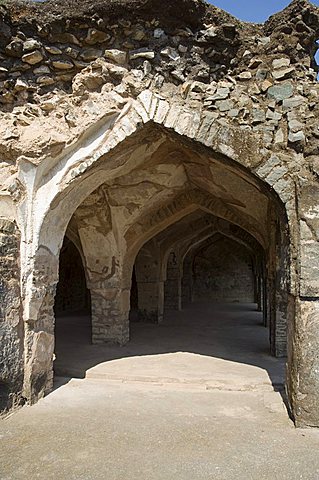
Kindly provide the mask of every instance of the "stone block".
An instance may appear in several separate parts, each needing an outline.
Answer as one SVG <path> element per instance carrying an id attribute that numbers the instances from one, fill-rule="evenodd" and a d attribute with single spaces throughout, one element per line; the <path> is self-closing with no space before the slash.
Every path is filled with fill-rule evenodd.
<path id="1" fill-rule="evenodd" d="M 306 243 L 301 245 L 300 272 L 300 292 L 301 296 L 306 297 L 315 297 L 319 299 L 319 242 L 314 242 L 310 243 Z"/>

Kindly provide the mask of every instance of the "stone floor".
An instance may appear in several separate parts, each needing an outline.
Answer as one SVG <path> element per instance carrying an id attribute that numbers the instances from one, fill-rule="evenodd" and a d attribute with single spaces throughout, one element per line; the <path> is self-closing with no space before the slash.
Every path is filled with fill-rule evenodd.
<path id="1" fill-rule="evenodd" d="M 0 480 L 36 479 L 45 480 L 172 480 L 298 480 L 319 480 L 319 430 L 296 430 L 289 418 L 282 399 L 283 361 L 271 358 L 267 353 L 267 331 L 260 324 L 261 319 L 251 306 L 214 307 L 202 304 L 193 306 L 185 312 L 170 315 L 162 326 L 133 325 L 131 345 L 121 348 L 84 346 L 88 331 L 84 317 L 81 322 L 74 317 L 67 322 L 64 318 L 64 329 L 58 324 L 57 369 L 73 371 L 85 379 L 56 377 L 55 391 L 33 407 L 26 407 L 0 422 Z M 78 328 L 71 344 L 68 335 L 77 321 Z"/>
<path id="2" fill-rule="evenodd" d="M 234 390 L 270 389 L 283 387 L 285 359 L 275 359 L 269 355 L 268 331 L 262 325 L 262 314 L 256 311 L 256 306 L 252 304 L 215 305 L 201 302 L 193 304 L 181 312 L 172 312 L 166 315 L 165 321 L 160 325 L 131 323 L 131 340 L 125 347 L 96 346 L 90 344 L 90 330 L 89 317 L 76 315 L 57 318 L 57 339 L 55 368 L 57 375 L 81 378 L 103 378 L 107 380 L 139 381 L 157 383 L 191 384 L 205 388 L 218 388 Z"/>

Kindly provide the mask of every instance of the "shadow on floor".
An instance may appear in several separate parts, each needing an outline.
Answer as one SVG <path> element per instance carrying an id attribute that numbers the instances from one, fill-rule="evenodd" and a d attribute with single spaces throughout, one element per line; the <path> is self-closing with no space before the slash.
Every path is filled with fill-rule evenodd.
<path id="1" fill-rule="evenodd" d="M 269 355 L 269 347 L 268 330 L 262 326 L 262 314 L 256 311 L 256 304 L 237 304 L 219 305 L 207 303 L 193 303 L 181 312 L 169 312 L 161 325 L 139 323 L 131 323 L 131 341 L 123 347 L 106 345 L 92 345 L 90 342 L 91 330 L 89 315 L 74 314 L 56 318 L 56 351 L 55 374 L 67 381 L 67 377 L 84 378 L 88 376 L 99 378 L 150 381 L 197 383 L 216 386 L 220 385 L 229 388 L 252 388 L 256 385 L 268 385 L 279 391 L 284 390 L 285 359 L 278 359 Z"/>

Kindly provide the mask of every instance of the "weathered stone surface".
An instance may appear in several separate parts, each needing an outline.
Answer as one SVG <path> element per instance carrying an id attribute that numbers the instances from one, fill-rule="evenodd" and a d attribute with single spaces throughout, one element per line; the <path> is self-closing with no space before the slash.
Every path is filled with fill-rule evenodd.
<path id="1" fill-rule="evenodd" d="M 301 295 L 305 297 L 319 297 L 319 241 L 313 241 L 309 243 L 302 244 L 301 249 L 301 256 L 300 260 L 301 268 Z"/>
<path id="2" fill-rule="evenodd" d="M 38 50 L 36 50 L 29 53 L 24 54 L 22 57 L 22 61 L 32 65 L 40 63 L 43 59 L 44 58 L 42 53 Z"/>
<path id="3" fill-rule="evenodd" d="M 252 77 L 252 73 L 248 71 L 246 72 L 242 72 L 236 77 L 240 80 L 250 80 Z"/>
<path id="4" fill-rule="evenodd" d="M 294 97 L 286 99 L 283 100 L 283 109 L 287 111 L 300 106 L 305 103 L 306 99 L 302 96 L 294 96 Z"/>
<path id="5" fill-rule="evenodd" d="M 215 94 L 207 98 L 208 99 L 214 101 L 219 100 L 223 100 L 227 99 L 230 93 L 230 91 L 228 87 L 220 87 L 222 88 L 218 88 Z"/>
<path id="6" fill-rule="evenodd" d="M 52 85 L 55 83 L 55 80 L 51 77 L 47 75 L 42 75 L 38 77 L 36 81 L 37 81 L 38 84 L 43 85 L 47 85 L 45 86 Z"/>
<path id="7" fill-rule="evenodd" d="M 294 143 L 300 142 L 304 143 L 306 139 L 305 135 L 303 131 L 299 131 L 293 132 L 295 131 L 290 131 L 289 136 L 288 135 L 289 142 Z"/>
<path id="8" fill-rule="evenodd" d="M 61 49 L 53 45 L 50 45 L 45 47 L 46 51 L 52 55 L 61 55 L 63 53 Z"/>
<path id="9" fill-rule="evenodd" d="M 131 51 L 129 54 L 130 59 L 133 60 L 140 58 L 148 59 L 151 60 L 155 58 L 155 52 L 149 49 L 143 48 L 140 49 Z"/>
<path id="10" fill-rule="evenodd" d="M 1 346 L 0 353 L 0 411 L 6 408 L 18 406 L 22 398 L 23 370 L 23 329 L 21 315 L 20 286 L 19 274 L 20 274 L 18 262 L 19 256 L 19 234 L 15 225 L 12 221 L 4 219 L 0 219 L 0 256 L 1 278 L 0 286 L 1 298 L 0 327 L 0 342 Z"/>
<path id="11" fill-rule="evenodd" d="M 319 332 L 319 301 L 301 301 L 298 306 L 300 310 L 300 323 L 296 326 L 298 337 L 303 339 L 308 348 L 303 348 L 299 345 L 295 346 L 294 368 L 296 369 L 296 381 L 298 383 L 292 396 L 293 407 L 295 414 L 295 419 L 297 426 L 303 427 L 310 426 L 318 426 L 319 419 L 318 398 L 317 392 L 319 387 L 318 370 L 318 353 L 317 349 Z"/>
<path id="12" fill-rule="evenodd" d="M 274 69 L 281 69 L 289 66 L 290 64 L 290 58 L 281 58 L 273 60 L 272 65 Z"/>
<path id="13" fill-rule="evenodd" d="M 271 86 L 267 91 L 267 95 L 269 99 L 273 99 L 277 101 L 281 101 L 290 98 L 293 94 L 293 87 L 291 83 L 285 83 L 287 84 L 277 85 Z"/>
<path id="14" fill-rule="evenodd" d="M 217 101 L 215 104 L 216 106 L 221 112 L 225 112 L 230 110 L 233 109 L 234 106 L 234 102 L 230 100 L 220 100 L 222 101 Z"/>
<path id="15" fill-rule="evenodd" d="M 23 48 L 23 42 L 21 39 L 17 39 L 15 38 L 6 46 L 5 51 L 7 55 L 14 57 L 18 57 L 18 58 L 22 56 Z"/>
<path id="16" fill-rule="evenodd" d="M 98 58 L 102 57 L 103 53 L 102 50 L 94 48 L 83 49 L 80 55 L 80 58 L 85 61 L 90 61 L 95 60 Z"/>
<path id="17" fill-rule="evenodd" d="M 168 57 L 170 59 L 175 61 L 180 59 L 180 55 L 179 54 L 175 49 L 171 47 L 167 47 L 167 48 L 161 50 L 161 55 Z"/>
<path id="18" fill-rule="evenodd" d="M 289 78 L 295 70 L 294 66 L 289 68 L 283 68 L 278 70 L 274 70 L 272 73 L 273 78 L 276 80 L 283 80 Z"/>
<path id="19" fill-rule="evenodd" d="M 114 49 L 110 49 L 112 50 L 105 50 L 104 54 L 106 58 L 113 61 L 118 64 L 125 64 L 127 55 L 125 51 Z"/>
<path id="20" fill-rule="evenodd" d="M 90 28 L 85 39 L 85 43 L 89 44 L 90 45 L 97 45 L 95 44 L 103 43 L 110 39 L 110 35 L 108 33 L 92 28 Z"/>
<path id="21" fill-rule="evenodd" d="M 41 48 L 42 46 L 42 44 L 37 40 L 30 38 L 32 39 L 29 39 L 24 42 L 23 43 L 23 52 L 27 52 L 37 50 Z"/>
<path id="22" fill-rule="evenodd" d="M 64 33 L 59 33 L 52 35 L 51 34 L 50 41 L 52 42 L 65 44 L 72 43 L 70 44 L 80 45 L 80 41 L 78 39 L 74 34 L 66 32 L 62 32 Z"/>
<path id="23" fill-rule="evenodd" d="M 66 60 L 53 60 L 52 62 L 52 66 L 57 69 L 60 70 L 68 70 L 74 68 L 74 64 L 70 61 Z"/>

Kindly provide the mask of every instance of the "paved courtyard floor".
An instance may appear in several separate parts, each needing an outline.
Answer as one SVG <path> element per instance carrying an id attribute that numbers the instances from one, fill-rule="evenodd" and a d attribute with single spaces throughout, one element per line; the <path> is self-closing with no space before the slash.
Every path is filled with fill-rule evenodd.
<path id="1" fill-rule="evenodd" d="M 87 329 L 86 320 L 73 317 L 57 327 L 57 371 L 73 371 L 74 376 L 83 378 L 56 377 L 55 390 L 35 406 L 24 408 L 0 422 L 0 480 L 37 479 L 102 480 L 263 480 L 319 480 L 319 430 L 295 429 L 287 413 L 283 399 L 284 360 L 275 360 L 268 355 L 267 332 L 260 324 L 261 319 L 252 306 L 213 307 L 207 304 L 194 305 L 185 311 L 169 315 L 162 326 L 134 325 L 132 329 L 132 342 L 124 348 L 95 347 L 85 343 Z M 79 327 L 74 335 L 74 324 Z"/>

